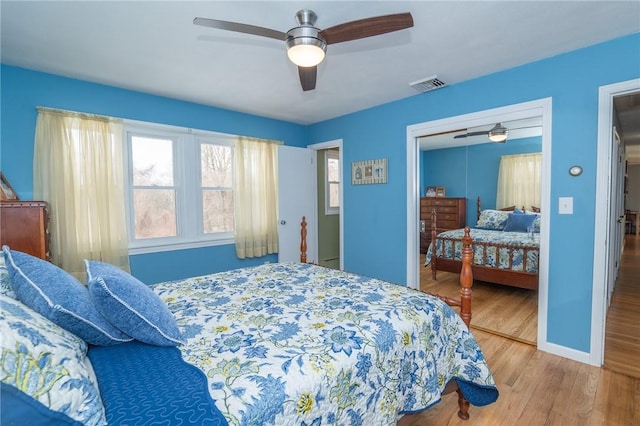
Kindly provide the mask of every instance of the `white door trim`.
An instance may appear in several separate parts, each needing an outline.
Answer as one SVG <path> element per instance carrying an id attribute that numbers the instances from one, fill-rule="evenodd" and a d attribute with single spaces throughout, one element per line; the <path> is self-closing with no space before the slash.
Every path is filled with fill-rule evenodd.
<path id="1" fill-rule="evenodd" d="M 608 226 L 610 218 L 608 201 L 610 188 L 609 181 L 609 175 L 612 171 L 611 156 L 612 151 L 613 105 L 613 97 L 639 91 L 640 91 L 640 78 L 599 87 L 598 114 L 597 165 L 596 184 L 594 242 L 591 336 L 590 345 L 590 356 L 589 363 L 598 366 L 603 365 L 604 355 L 604 345 L 607 305 L 607 276 L 608 248 L 610 236 Z"/>
<path id="2" fill-rule="evenodd" d="M 340 153 L 339 158 L 339 200 L 340 204 L 339 211 L 339 233 L 340 269 L 344 271 L 344 260 L 345 256 L 343 240 L 344 242 L 344 216 L 343 205 L 344 207 L 343 196 L 344 192 L 343 187 L 344 182 L 343 163 L 343 139 L 337 139 L 331 141 L 323 142 L 310 145 L 306 148 L 316 151 L 316 160 L 317 158 L 317 151 L 332 148 L 338 148 Z M 318 248 L 318 239 L 316 239 L 315 253 L 319 253 Z M 318 191 L 317 178 L 316 179 L 316 200 Z M 316 216 L 315 230 L 317 228 L 317 214 Z"/>
<path id="3" fill-rule="evenodd" d="M 557 354 L 559 348 L 547 342 L 547 330 L 549 235 L 550 210 L 552 205 L 550 200 L 552 99 L 545 98 L 528 102 L 431 121 L 407 126 L 407 286 L 416 290 L 419 286 L 419 235 L 418 231 L 420 190 L 419 185 L 419 154 L 418 137 L 459 128 L 467 128 L 533 117 L 542 116 L 542 163 L 541 226 L 539 269 L 538 325 L 538 349 Z"/>

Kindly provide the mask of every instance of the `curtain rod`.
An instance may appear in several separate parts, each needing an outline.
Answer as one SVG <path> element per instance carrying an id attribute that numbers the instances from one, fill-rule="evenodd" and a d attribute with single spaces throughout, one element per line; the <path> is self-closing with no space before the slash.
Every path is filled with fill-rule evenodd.
<path id="1" fill-rule="evenodd" d="M 114 121 L 121 122 L 123 119 L 103 115 L 88 113 L 74 111 L 54 108 L 41 106 L 36 106 L 37 111 L 49 112 L 55 114 L 74 115 L 74 116 L 90 118 L 99 120 L 104 121 Z"/>
<path id="2" fill-rule="evenodd" d="M 80 117 L 84 117 L 107 121 L 112 121 L 156 127 L 160 127 L 185 130 L 189 133 L 199 132 L 211 133 L 226 137 L 236 138 L 241 137 L 258 139 L 264 141 L 275 143 L 279 145 L 284 145 L 284 141 L 248 136 L 224 133 L 211 130 L 204 130 L 196 129 L 180 126 L 141 121 L 137 120 L 120 118 L 82 112 L 41 106 L 36 106 L 37 111 L 44 111 L 59 114 L 70 114 Z"/>

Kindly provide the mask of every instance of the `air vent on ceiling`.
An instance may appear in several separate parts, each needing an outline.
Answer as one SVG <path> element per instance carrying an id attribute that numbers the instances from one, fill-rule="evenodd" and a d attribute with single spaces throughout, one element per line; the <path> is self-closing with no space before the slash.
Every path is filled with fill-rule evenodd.
<path id="1" fill-rule="evenodd" d="M 424 79 L 420 80 L 409 83 L 410 86 L 422 93 L 430 91 L 446 86 L 447 84 L 437 78 L 437 75 L 435 75 Z"/>

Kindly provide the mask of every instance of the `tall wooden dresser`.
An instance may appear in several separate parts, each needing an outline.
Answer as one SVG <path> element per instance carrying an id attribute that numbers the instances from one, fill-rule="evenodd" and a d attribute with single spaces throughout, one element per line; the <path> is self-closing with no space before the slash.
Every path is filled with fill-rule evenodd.
<path id="1" fill-rule="evenodd" d="M 431 232 L 432 228 L 431 219 L 431 214 L 432 210 L 436 209 L 437 233 L 448 230 L 462 228 L 466 227 L 466 198 L 425 197 L 420 199 L 420 249 L 421 253 L 426 253 L 431 241 Z"/>
<path id="2" fill-rule="evenodd" d="M 49 243 L 48 218 L 47 203 L 42 201 L 0 201 L 0 245 L 7 245 L 13 250 L 20 251 L 40 258 L 46 260 L 50 260 Z"/>

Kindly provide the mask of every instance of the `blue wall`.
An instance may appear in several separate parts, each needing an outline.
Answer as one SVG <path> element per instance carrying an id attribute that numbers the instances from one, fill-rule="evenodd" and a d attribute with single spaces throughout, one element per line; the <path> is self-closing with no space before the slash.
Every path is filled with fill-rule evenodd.
<path id="1" fill-rule="evenodd" d="M 552 96 L 552 143 L 548 310 L 548 341 L 588 353 L 590 344 L 592 273 L 594 238 L 598 86 L 640 78 L 640 33 L 511 69 L 305 127 L 283 122 L 28 71 L 2 66 L 2 130 L 1 165 L 21 197 L 29 198 L 32 191 L 32 172 L 33 138 L 37 105 L 95 113 L 195 128 L 284 140 L 286 144 L 300 146 L 342 138 L 343 142 L 343 159 L 346 166 L 355 161 L 388 158 L 388 184 L 352 186 L 348 180 L 344 185 L 344 269 L 400 283 L 406 283 L 407 210 L 406 177 L 406 127 L 410 125 Z M 195 251 L 198 259 L 190 259 L 191 251 L 132 257 L 133 272 L 143 279 L 154 274 L 155 267 L 165 279 L 205 272 L 197 268 L 201 261 L 210 262 L 212 271 L 234 264 L 234 255 L 225 246 Z M 557 200 L 561 196 L 574 196 L 574 215 L 558 215 Z M 573 164 L 582 164 L 585 172 L 578 178 L 571 178 L 566 170 Z"/>
<path id="2" fill-rule="evenodd" d="M 21 199 L 31 199 L 33 192 L 33 152 L 37 106 L 43 106 L 197 129 L 264 138 L 284 141 L 285 145 L 306 146 L 306 127 L 295 124 L 141 93 L 32 71 L 20 68 L 2 65 L 1 72 L 1 133 L 0 166 Z M 244 260 L 237 259 L 232 245 L 219 246 L 160 253 L 135 255 L 130 257 L 132 273 L 144 282 L 150 283 L 199 275 L 277 260 L 276 255 Z"/>
<path id="3" fill-rule="evenodd" d="M 467 226 L 475 226 L 477 215 L 477 198 L 480 197 L 482 209 L 492 209 L 496 207 L 498 173 L 501 156 L 508 155 L 541 152 L 541 137 L 530 137 L 532 138 L 509 139 L 507 143 L 486 143 L 460 147 L 423 151 L 421 155 L 422 196 L 426 186 L 434 186 L 445 187 L 447 197 L 458 197 L 467 198 Z"/>
<path id="4" fill-rule="evenodd" d="M 406 127 L 410 125 L 543 98 L 552 97 L 551 193 L 547 335 L 549 342 L 589 353 L 592 294 L 596 176 L 598 88 L 604 85 L 640 78 L 640 33 L 621 38 L 454 85 L 310 126 L 311 143 L 343 138 L 343 163 L 387 157 L 389 174 L 387 185 L 344 185 L 344 269 L 380 277 L 398 283 L 406 282 L 406 222 L 408 201 L 406 193 Z M 574 200 L 574 215 L 559 215 L 557 200 L 561 196 L 572 196 Z M 581 164 L 585 170 L 579 178 L 573 178 L 566 172 L 572 164 Z"/>

